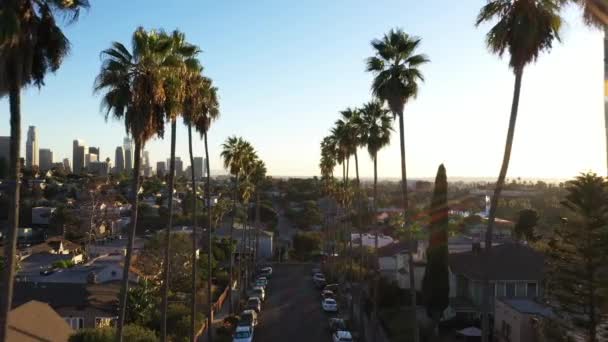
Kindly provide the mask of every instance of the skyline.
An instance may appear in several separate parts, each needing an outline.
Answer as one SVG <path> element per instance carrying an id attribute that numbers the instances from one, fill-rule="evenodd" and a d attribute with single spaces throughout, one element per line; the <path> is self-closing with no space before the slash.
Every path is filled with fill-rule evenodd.
<path id="1" fill-rule="evenodd" d="M 414 178 L 432 177 L 440 163 L 445 163 L 449 177 L 495 177 L 498 173 L 505 135 L 513 78 L 506 61 L 490 55 L 484 44 L 485 27 L 475 28 L 473 22 L 482 1 L 453 6 L 446 0 L 434 6 L 387 1 L 371 6 L 365 2 L 337 1 L 327 5 L 321 1 L 287 5 L 275 0 L 260 4 L 203 4 L 193 1 L 182 1 L 179 6 L 164 8 L 160 2 L 142 7 L 141 2 L 123 3 L 116 0 L 94 5 L 76 24 L 67 27 L 66 34 L 72 43 L 72 52 L 56 75 L 48 75 L 46 86 L 39 90 L 30 87 L 24 94 L 22 127 L 37 126 L 39 148 L 51 148 L 56 161 L 68 157 L 72 163 L 71 141 L 81 138 L 90 146 L 99 146 L 102 152 L 101 160 L 113 157 L 124 136 L 122 123 L 110 120 L 106 124 L 99 110 L 99 97 L 92 94 L 92 84 L 100 66 L 99 52 L 115 41 L 128 43 L 132 32 L 140 24 L 147 28 L 179 29 L 205 52 L 201 56 L 207 73 L 219 88 L 222 115 L 210 132 L 211 169 L 220 170 L 220 144 L 230 135 L 240 135 L 252 142 L 268 166 L 269 175 L 290 176 L 318 175 L 319 143 L 343 108 L 360 105 L 370 99 L 369 85 L 371 78 L 364 70 L 364 59 L 372 54 L 369 42 L 395 26 L 423 38 L 420 51 L 428 55 L 432 62 L 422 69 L 426 78 L 419 97 L 406 108 L 406 147 L 409 175 Z M 603 73 L 601 32 L 583 27 L 578 10 L 570 9 L 566 15 L 567 24 L 562 34 L 564 42 L 556 45 L 551 53 L 541 55 L 537 63 L 526 69 L 512 161 L 508 178 L 568 178 L 588 169 L 606 175 L 606 160 L 603 115 Z M 393 134 L 391 146 L 379 152 L 379 178 L 399 177 L 398 134 Z M 169 141 L 164 141 L 156 139 L 147 145 L 151 166 L 169 156 Z M 186 130 L 179 124 L 177 155 L 188 162 Z M 0 114 L 6 125 L 0 125 L 0 135 L 8 135 L 8 100 L 1 99 Z M 362 177 L 372 176 L 371 164 L 365 150 L 359 150 Z M 454 9 L 442 14 L 441 20 L 427 21 L 441 5 Z M 90 34 L 111 17 L 116 22 L 107 30 Z M 202 155 L 202 143 L 195 140 L 195 154 Z"/>

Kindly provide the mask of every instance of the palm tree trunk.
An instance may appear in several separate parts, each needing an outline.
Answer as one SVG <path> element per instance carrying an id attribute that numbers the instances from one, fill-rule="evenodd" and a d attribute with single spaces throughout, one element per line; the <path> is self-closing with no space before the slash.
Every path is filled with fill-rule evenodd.
<path id="1" fill-rule="evenodd" d="M 237 213 L 236 211 L 238 191 L 239 175 L 238 171 L 235 177 L 235 184 L 233 198 L 233 206 L 232 210 L 233 212 L 231 220 L 230 231 L 230 254 L 229 277 L 229 281 L 230 281 L 229 285 L 230 289 L 229 288 L 229 293 L 230 313 L 233 313 L 234 309 L 233 297 L 232 293 L 233 279 L 234 257 L 234 252 L 232 252 L 232 248 L 234 227 L 235 218 Z"/>
<path id="2" fill-rule="evenodd" d="M 496 216 L 496 212 L 500 195 L 504 185 L 510 159 L 517 116 L 523 71 L 523 67 L 515 69 L 515 79 L 514 92 L 507 136 L 502 164 L 499 176 L 495 188 L 491 203 L 488 219 L 488 224 L 486 232 L 484 253 L 490 255 L 492 247 L 493 227 Z M 485 264 L 484 271 L 482 313 L 482 342 L 489 342 L 490 327 L 489 323 L 490 305 L 490 284 L 487 272 L 489 265 Z M 489 257 L 484 257 L 483 260 L 487 261 Z"/>
<path id="3" fill-rule="evenodd" d="M 374 281 L 373 286 L 373 306 L 373 317 L 376 322 L 378 315 L 378 296 L 379 274 L 379 264 L 378 245 L 379 241 L 378 239 L 379 231 L 378 233 L 379 227 L 377 226 L 377 222 L 374 222 L 375 227 L 374 231 L 375 231 L 374 243 L 375 263 L 373 281 Z M 377 154 L 375 153 L 373 157 L 374 171 L 373 199 L 373 216 L 375 221 L 376 210 L 377 192 Z M 376 341 L 377 339 L 377 328 L 375 328 L 373 335 L 373 340 Z"/>
<path id="4" fill-rule="evenodd" d="M 417 306 L 414 269 L 413 256 L 413 251 L 415 244 L 415 242 L 411 233 L 411 227 L 406 230 L 406 238 L 409 244 L 408 252 L 409 276 L 410 289 L 413 325 L 413 342 L 419 342 L 419 337 L 418 328 L 416 316 Z M 407 220 L 408 202 L 406 164 L 405 144 L 404 133 L 404 123 L 403 112 L 399 113 L 400 135 L 401 164 L 402 188 L 403 213 L 404 217 L 404 225 L 407 225 Z"/>
<path id="5" fill-rule="evenodd" d="M 191 317 L 191 341 L 195 342 L 196 328 L 196 288 L 197 280 L 196 282 L 197 270 L 197 242 L 196 238 L 197 222 L 197 210 L 196 206 L 197 202 L 197 191 L 195 176 L 194 160 L 192 144 L 192 128 L 191 124 L 188 124 L 189 153 L 191 168 L 191 176 L 193 197 L 192 206 L 192 220 L 193 224 L 192 239 L 192 280 Z"/>
<path id="6" fill-rule="evenodd" d="M 605 126 L 606 142 L 607 162 L 608 164 L 608 25 L 604 25 L 603 29 L 604 31 L 604 110 Z"/>
<path id="7" fill-rule="evenodd" d="M 176 120 L 172 120 L 171 127 L 171 140 L 170 163 L 170 169 L 168 189 L 169 190 L 168 207 L 169 214 L 168 223 L 166 230 L 163 270 L 163 276 L 164 280 L 162 286 L 161 331 L 161 341 L 166 342 L 168 333 L 166 328 L 167 324 L 168 297 L 170 273 L 170 241 L 173 218 L 173 197 L 175 174 L 175 158 L 176 136 Z"/>
<path id="8" fill-rule="evenodd" d="M 260 192 L 259 188 L 257 192 L 256 190 L 256 215 L 255 222 L 256 222 L 255 233 L 254 257 L 254 259 L 253 266 L 254 272 L 257 267 L 258 257 L 259 245 L 259 241 L 260 219 Z"/>
<path id="9" fill-rule="evenodd" d="M 138 210 L 139 198 L 138 194 L 140 179 L 141 147 L 142 149 L 141 143 L 139 138 L 135 138 L 135 143 L 133 177 L 133 182 L 131 190 L 132 194 L 132 201 L 131 224 L 128 239 L 125 261 L 123 267 L 123 273 L 120 296 L 120 309 L 119 318 L 117 324 L 117 341 L 122 342 L 123 338 L 123 333 L 128 294 L 129 272 L 131 266 L 138 217 Z"/>
<path id="10" fill-rule="evenodd" d="M 21 132 L 20 128 L 21 122 L 21 95 L 17 80 L 17 75 L 13 75 L 16 79 L 12 80 L 10 87 L 9 101 L 10 109 L 10 123 L 11 127 L 10 154 L 9 176 L 12 205 L 9 210 L 8 216 L 9 222 L 6 239 L 4 243 L 5 264 L 2 276 L 2 288 L 0 294 L 0 341 L 5 341 L 7 338 L 8 324 L 8 314 L 11 308 L 13 293 L 13 282 L 16 269 L 16 254 L 17 232 L 19 224 L 20 190 L 20 154 Z"/>
<path id="11" fill-rule="evenodd" d="M 208 341 L 213 342 L 212 331 L 212 302 L 212 255 L 213 257 L 212 248 L 212 237 L 211 233 L 212 229 L 211 224 L 211 197 L 210 176 L 209 155 L 207 137 L 207 133 L 205 130 L 204 137 L 206 165 L 206 189 L 205 193 L 206 197 L 207 215 L 207 231 L 208 245 L 207 247 L 208 259 L 207 293 L 208 307 L 207 321 Z"/>

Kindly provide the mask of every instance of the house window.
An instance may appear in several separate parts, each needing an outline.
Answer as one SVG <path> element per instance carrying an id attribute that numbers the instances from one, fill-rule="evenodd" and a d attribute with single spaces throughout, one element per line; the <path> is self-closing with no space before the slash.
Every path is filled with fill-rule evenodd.
<path id="1" fill-rule="evenodd" d="M 85 328 L 84 327 L 84 318 L 82 317 L 64 317 L 65 322 L 73 329 L 76 330 Z"/>
<path id="2" fill-rule="evenodd" d="M 506 283 L 506 297 L 510 298 L 515 297 L 516 289 L 516 283 L 511 282 L 507 282 L 509 283 Z"/>
<path id="3" fill-rule="evenodd" d="M 531 283 L 527 283 L 527 297 L 532 298 L 538 297 L 537 296 L 537 284 L 534 282 L 529 282 Z"/>
<path id="4" fill-rule="evenodd" d="M 95 320 L 95 327 L 98 328 L 114 326 L 116 322 L 117 318 L 118 317 L 96 317 Z"/>

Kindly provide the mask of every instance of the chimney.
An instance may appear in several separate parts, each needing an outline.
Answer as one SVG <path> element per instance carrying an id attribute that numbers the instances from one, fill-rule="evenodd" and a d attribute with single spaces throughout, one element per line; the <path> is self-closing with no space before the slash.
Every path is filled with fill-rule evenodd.
<path id="1" fill-rule="evenodd" d="M 477 255 L 481 254 L 481 243 L 479 242 L 474 242 L 472 245 L 472 251 Z"/>

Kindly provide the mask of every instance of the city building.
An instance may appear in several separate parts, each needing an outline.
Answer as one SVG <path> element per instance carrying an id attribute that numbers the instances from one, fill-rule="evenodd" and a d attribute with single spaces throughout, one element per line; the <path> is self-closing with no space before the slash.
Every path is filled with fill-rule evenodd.
<path id="1" fill-rule="evenodd" d="M 164 177 L 166 173 L 166 163 L 161 161 L 156 163 L 156 173 L 158 177 Z"/>
<path id="2" fill-rule="evenodd" d="M 87 169 L 90 173 L 95 175 L 102 176 L 107 176 L 111 168 L 111 163 L 108 161 L 98 161 L 97 160 L 89 162 Z"/>
<path id="3" fill-rule="evenodd" d="M 100 155 L 100 148 L 98 147 L 89 147 L 89 151 L 88 152 L 89 154 L 93 154 L 97 155 L 99 161 Z"/>
<path id="4" fill-rule="evenodd" d="M 39 166 L 39 155 L 38 140 L 37 131 L 35 126 L 29 126 L 27 134 L 26 145 L 26 167 L 31 168 L 35 166 Z"/>
<path id="5" fill-rule="evenodd" d="M 194 169 L 195 179 L 200 180 L 203 178 L 203 168 L 204 162 L 203 164 L 204 158 L 200 157 L 194 157 Z"/>
<path id="6" fill-rule="evenodd" d="M 85 165 L 85 156 L 88 152 L 88 148 L 85 144 L 83 140 L 77 139 L 73 141 L 73 156 L 72 161 L 73 165 L 72 166 L 74 174 L 78 174 L 82 172 Z"/>
<path id="7" fill-rule="evenodd" d="M 144 151 L 142 155 L 142 165 L 144 168 L 149 166 L 149 151 Z"/>
<path id="8" fill-rule="evenodd" d="M 123 147 L 125 158 L 124 156 L 125 164 L 125 170 L 130 172 L 133 168 L 133 145 L 131 139 L 127 137 L 125 137 L 123 141 Z"/>
<path id="9" fill-rule="evenodd" d="M 52 168 L 53 164 L 53 152 L 49 149 L 39 149 L 39 166 L 41 170 L 48 170 Z"/>
<path id="10" fill-rule="evenodd" d="M 89 153 L 85 154 L 85 168 L 88 169 L 91 163 L 94 162 L 98 162 L 98 155 L 96 154 L 92 154 Z"/>
<path id="11" fill-rule="evenodd" d="M 115 161 L 114 159 L 115 167 L 115 173 L 120 173 L 124 171 L 125 169 L 125 157 L 124 150 L 122 146 L 117 146 L 115 152 Z"/>
<path id="12" fill-rule="evenodd" d="M 10 158 L 10 137 L 8 136 L 0 136 L 0 159 L 4 158 L 7 162 Z"/>
<path id="13" fill-rule="evenodd" d="M 178 177 L 182 176 L 184 174 L 183 163 L 180 157 L 176 157 L 175 160 L 175 176 Z"/>
<path id="14" fill-rule="evenodd" d="M 71 172 L 71 167 L 70 162 L 68 158 L 64 158 L 63 161 L 63 166 L 65 171 L 69 173 Z"/>

